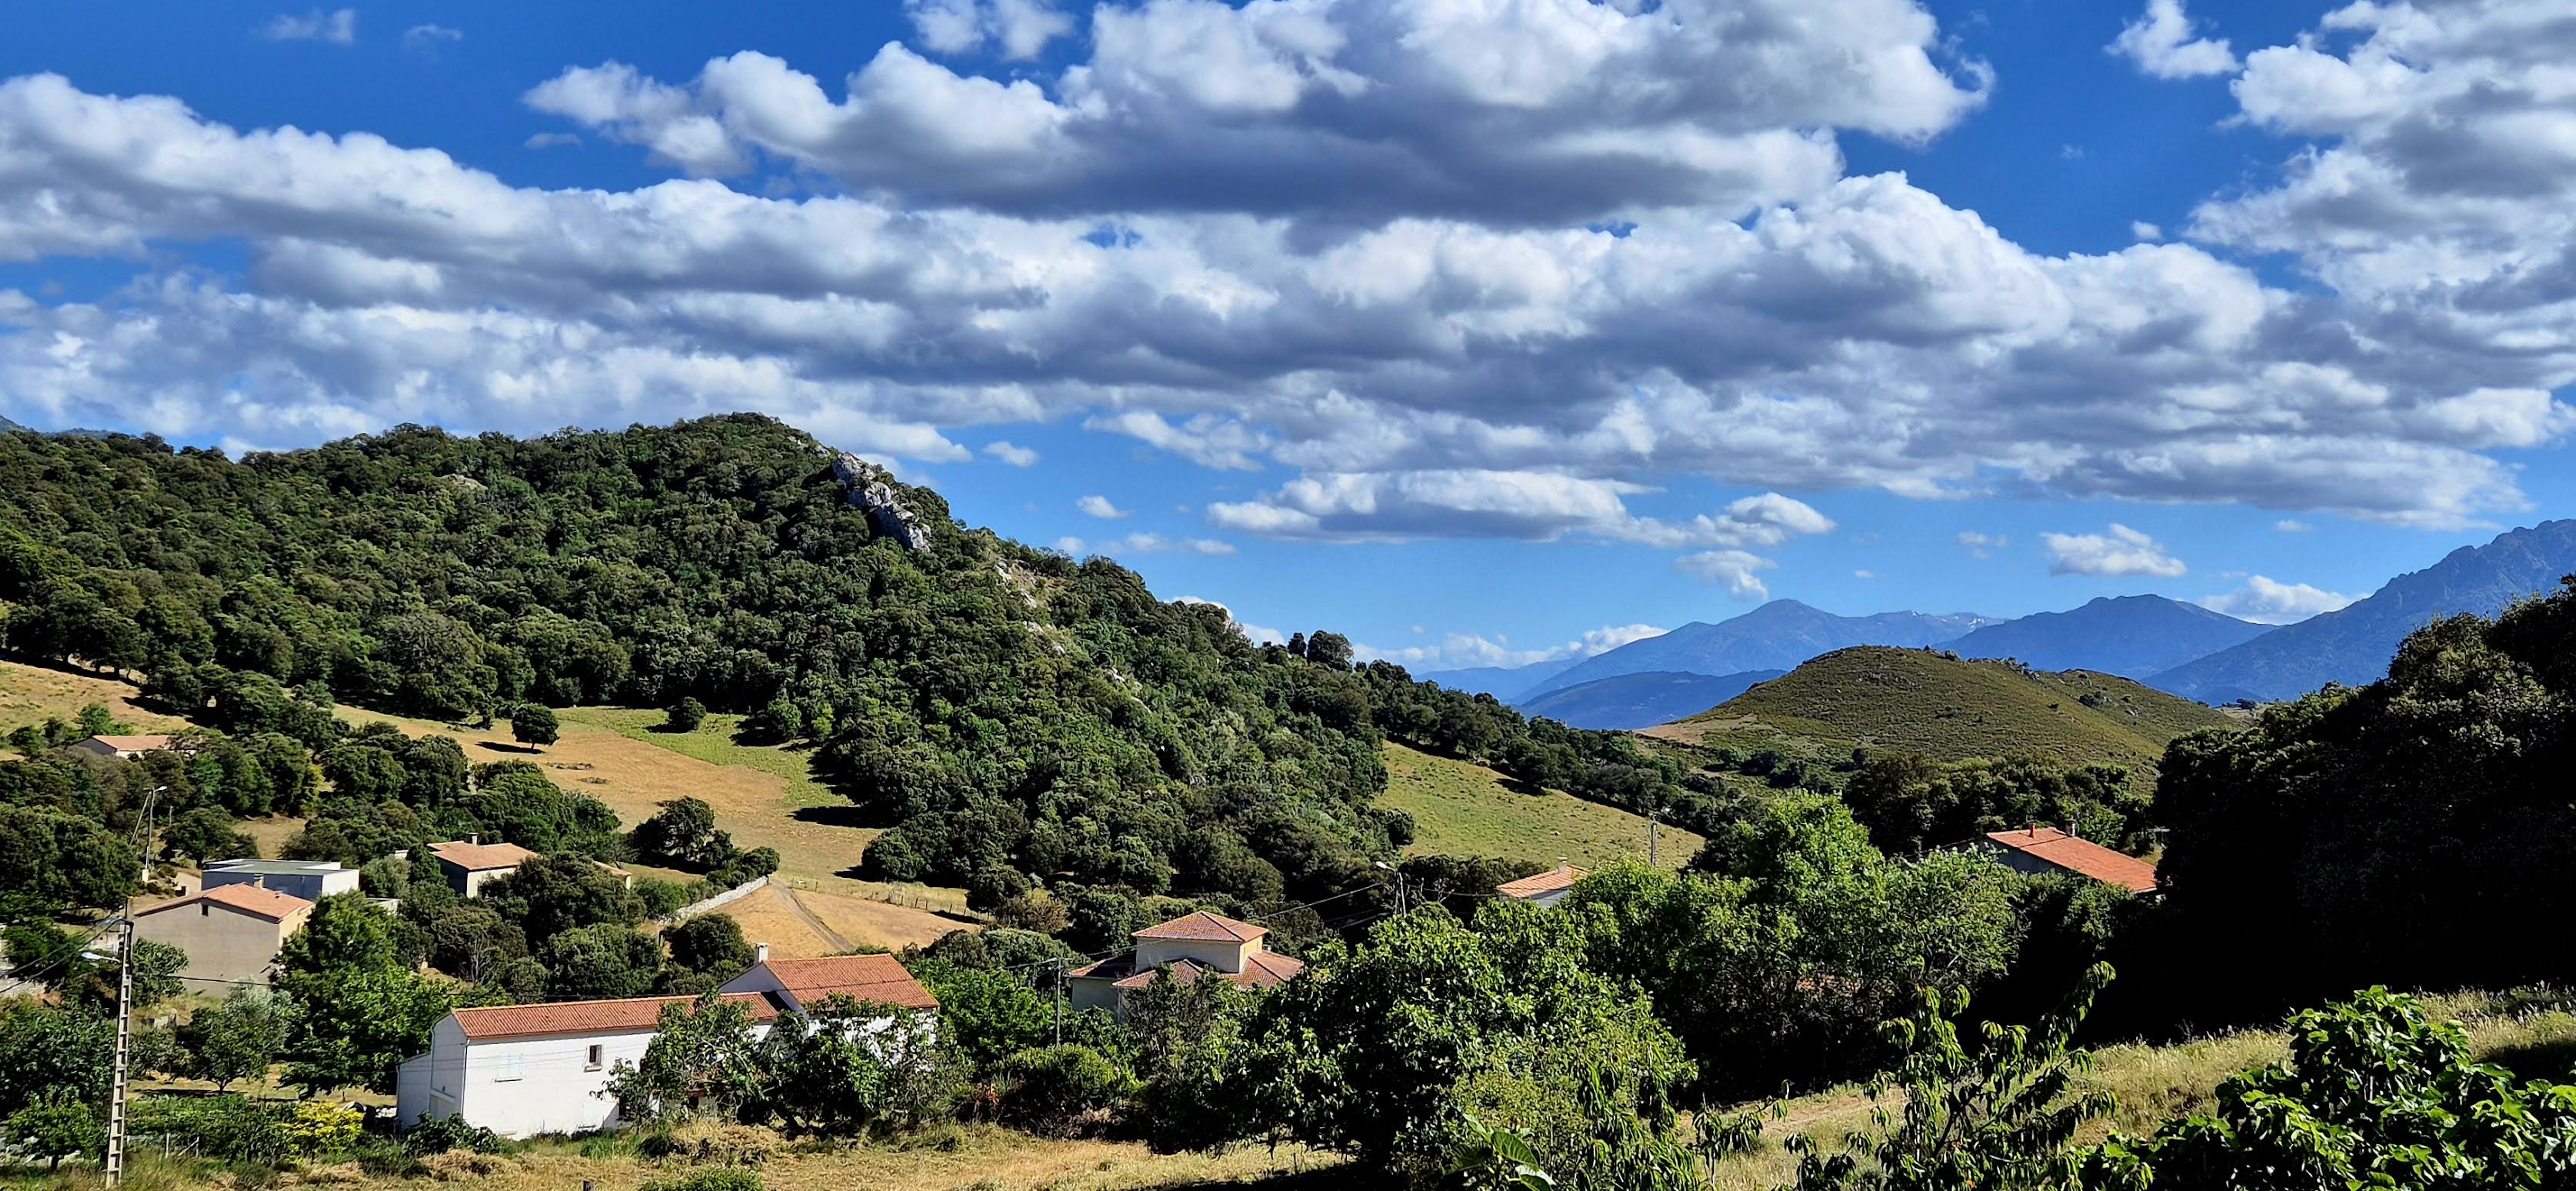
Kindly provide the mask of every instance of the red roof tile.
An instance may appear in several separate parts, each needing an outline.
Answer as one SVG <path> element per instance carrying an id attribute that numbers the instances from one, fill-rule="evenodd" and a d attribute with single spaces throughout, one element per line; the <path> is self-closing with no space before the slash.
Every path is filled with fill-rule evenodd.
<path id="1" fill-rule="evenodd" d="M 119 752 L 139 752 L 167 750 L 175 736 L 164 734 L 150 735 L 98 735 L 88 738 Z"/>
<path id="2" fill-rule="evenodd" d="M 811 1009 L 821 999 L 838 994 L 862 1002 L 886 1003 L 909 1008 L 937 1008 L 937 1000 L 893 956 L 880 954 L 804 959 L 774 959 L 765 961 L 768 968 L 799 1004 Z"/>
<path id="3" fill-rule="evenodd" d="M 297 913 L 310 910 L 315 903 L 248 883 L 235 883 L 221 886 L 137 912 L 138 918 L 202 902 L 215 904 L 277 922 L 282 922 Z"/>
<path id="4" fill-rule="evenodd" d="M 1567 888 L 1589 874 L 1588 870 L 1562 863 L 1558 868 L 1498 885 L 1495 891 L 1505 897 L 1525 899 Z"/>
<path id="5" fill-rule="evenodd" d="M 515 867 L 538 857 L 538 853 L 512 843 L 480 844 L 465 842 L 432 843 L 429 848 L 437 859 L 471 872 Z"/>
<path id="6" fill-rule="evenodd" d="M 1264 936 L 1267 932 L 1265 928 L 1204 911 L 1198 911 L 1134 932 L 1133 938 L 1144 939 L 1245 942 Z"/>
<path id="7" fill-rule="evenodd" d="M 2030 855 L 2054 866 L 2139 893 L 2150 893 L 2159 889 L 2155 865 L 2056 829 L 2043 827 L 1987 833 L 1986 838 L 1994 843 Z"/>
<path id="8" fill-rule="evenodd" d="M 656 1029 L 664 1006 L 691 1004 L 697 999 L 688 995 L 593 1001 L 547 1003 L 458 1009 L 453 1013 L 468 1040 L 476 1041 L 535 1036 L 615 1032 L 641 1032 Z M 756 1022 L 774 1021 L 784 1009 L 769 993 L 726 994 L 723 1000 L 747 1006 Z"/>

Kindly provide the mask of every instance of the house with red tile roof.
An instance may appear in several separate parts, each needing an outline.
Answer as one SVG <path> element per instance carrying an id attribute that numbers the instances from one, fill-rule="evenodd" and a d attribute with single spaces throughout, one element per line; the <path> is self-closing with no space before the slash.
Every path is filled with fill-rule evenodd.
<path id="1" fill-rule="evenodd" d="M 486 882 L 514 873 L 520 865 L 539 857 L 539 853 L 509 842 L 486 844 L 477 836 L 469 840 L 431 843 L 429 849 L 451 886 L 461 897 L 472 898 L 478 896 Z"/>
<path id="2" fill-rule="evenodd" d="M 2026 828 L 1987 833 L 1978 844 L 2007 867 L 2030 874 L 2073 873 L 2121 887 L 2138 896 L 2153 896 L 2159 892 L 2156 865 L 2053 828 L 2034 824 Z"/>
<path id="3" fill-rule="evenodd" d="M 187 964 L 177 975 L 202 981 L 240 981 L 264 983 L 270 978 L 276 957 L 286 941 L 303 928 L 314 908 L 315 902 L 253 884 L 224 884 L 135 913 L 135 937 L 178 947 L 187 955 Z"/>
<path id="4" fill-rule="evenodd" d="M 1264 943 L 1266 928 L 1200 910 L 1132 933 L 1135 950 L 1067 972 L 1070 1000 L 1076 1009 L 1103 1008 L 1124 1020 L 1128 997 L 1149 985 L 1159 971 L 1168 968 L 1174 981 L 1185 985 L 1213 977 L 1240 988 L 1265 989 L 1285 983 L 1304 970 L 1303 960 L 1269 951 Z"/>
<path id="5" fill-rule="evenodd" d="M 1503 898 L 1544 906 L 1553 906 L 1564 897 L 1573 885 L 1589 874 L 1589 870 L 1561 862 L 1555 869 L 1496 885 L 1494 893 Z"/>
<path id="6" fill-rule="evenodd" d="M 615 1125 L 616 1104 L 603 1094 L 618 1063 L 638 1064 L 656 1036 L 665 1010 L 694 1003 L 693 997 L 650 997 L 457 1009 L 434 1025 L 429 1051 L 403 1063 L 398 1074 L 397 1125 L 406 1129 L 433 1117 L 457 1116 L 511 1138 L 582 1132 Z M 938 1001 L 889 955 L 849 956 L 807 960 L 771 960 L 761 945 L 752 968 L 717 990 L 719 997 L 748 1011 L 755 1036 L 765 1036 L 786 1013 L 811 1014 L 832 995 L 910 1010 L 936 1011 Z M 890 1037 L 895 1021 L 886 1017 L 856 1026 L 871 1035 Z M 922 1038 L 935 1037 L 935 1025 L 918 1032 Z"/>
<path id="7" fill-rule="evenodd" d="M 105 757 L 110 756 L 132 761 L 148 752 L 170 750 L 175 737 L 167 734 L 144 735 L 94 735 L 72 743 L 67 747 Z"/>

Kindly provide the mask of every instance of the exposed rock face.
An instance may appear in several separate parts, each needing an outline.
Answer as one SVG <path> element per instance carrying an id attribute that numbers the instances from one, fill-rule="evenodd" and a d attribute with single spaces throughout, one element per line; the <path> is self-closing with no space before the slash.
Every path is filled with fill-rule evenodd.
<path id="1" fill-rule="evenodd" d="M 902 505 L 878 468 L 848 452 L 836 452 L 833 468 L 835 476 L 846 487 L 848 504 L 864 510 L 877 534 L 894 538 L 911 552 L 925 552 L 931 545 L 931 535 L 916 516 Z"/>

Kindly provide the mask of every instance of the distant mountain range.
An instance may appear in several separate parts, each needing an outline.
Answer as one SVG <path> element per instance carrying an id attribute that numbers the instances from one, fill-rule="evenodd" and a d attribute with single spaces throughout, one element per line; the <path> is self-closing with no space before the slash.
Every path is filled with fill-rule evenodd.
<path id="1" fill-rule="evenodd" d="M 32 429 L 0 415 L 0 433 L 5 433 Z"/>
<path id="2" fill-rule="evenodd" d="M 1539 662 L 1516 667 L 1478 667 L 1414 674 L 1416 679 L 1435 683 L 1459 692 L 1491 694 L 1507 704 L 1538 683 L 1586 660 L 1578 656 Z"/>
<path id="3" fill-rule="evenodd" d="M 2134 679 L 2166 692 L 2212 704 L 2292 699 L 2329 682 L 2363 684 L 2380 678 L 2403 636 L 2435 618 L 2463 613 L 2493 615 L 2515 600 L 2547 591 L 2576 569 L 2576 520 L 2561 520 L 2506 532 L 2485 545 L 2460 548 L 2429 568 L 2393 579 L 2376 593 L 2341 610 L 2278 628 L 2247 622 L 2176 600 L 2152 595 L 2097 598 L 2078 608 L 2003 620 L 1970 614 L 1932 615 L 1908 611 L 1845 618 L 1784 598 L 1717 624 L 1697 622 L 1584 659 L 1563 659 L 1517 668 L 1483 668 L 1421 675 L 1455 689 L 1487 692 L 1525 712 L 1587 728 L 1631 728 L 1692 716 L 1733 695 L 1687 704 L 1744 676 L 1791 670 L 1817 655 L 1861 645 L 1936 646 L 1973 659 L 2013 659 L 2041 671 L 2089 670 Z"/>
<path id="4" fill-rule="evenodd" d="M 2493 615 L 2516 600 L 2555 588 L 2561 577 L 2576 572 L 2576 520 L 2558 520 L 2504 533 L 2485 545 L 2459 548 L 2431 567 L 2395 578 L 2370 596 L 2344 608 L 2289 625 L 2154 675 L 2149 685 L 2205 702 L 2222 703 L 2240 699 L 2268 701 L 2292 698 L 2331 682 L 2359 685 L 2384 677 L 2394 652 L 2406 634 L 2437 618 L 2464 613 Z"/>
<path id="5" fill-rule="evenodd" d="M 2261 636 L 2274 627 L 2236 619 L 2199 606 L 2159 596 L 2099 597 L 2071 611 L 2041 613 L 1982 627 L 1942 646 L 1968 659 L 2012 658 L 2043 671 L 2086 669 L 2132 678 L 2146 677 Z"/>
<path id="6" fill-rule="evenodd" d="M 1997 619 L 1973 614 L 1934 615 L 1908 611 L 1857 617 L 1838 616 L 1793 600 L 1781 599 L 1717 624 L 1696 622 L 1595 655 L 1522 691 L 1514 704 L 1580 684 L 1628 674 L 1675 672 L 1719 676 L 1764 670 L 1788 670 L 1819 654 L 1856 645 L 1924 646 L 1952 639 Z"/>
<path id="7" fill-rule="evenodd" d="M 1630 729 L 1647 727 L 1694 715 L 1740 695 L 1754 685 L 1783 675 L 1785 671 L 1774 669 L 1715 676 L 1681 672 L 1649 672 L 1609 677 L 1562 688 L 1518 702 L 1515 707 L 1527 716 L 1550 718 L 1575 727 L 1598 729 Z"/>

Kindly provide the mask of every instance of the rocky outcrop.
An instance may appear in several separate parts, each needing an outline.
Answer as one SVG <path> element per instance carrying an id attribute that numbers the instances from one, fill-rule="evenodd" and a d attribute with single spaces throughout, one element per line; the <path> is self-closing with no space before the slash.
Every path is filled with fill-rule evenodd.
<path id="1" fill-rule="evenodd" d="M 930 549 L 931 537 L 926 527 L 912 512 L 901 504 L 881 469 L 848 452 L 836 452 L 833 468 L 835 476 L 845 486 L 847 503 L 866 512 L 873 529 L 880 535 L 894 538 L 909 551 L 918 553 Z"/>

